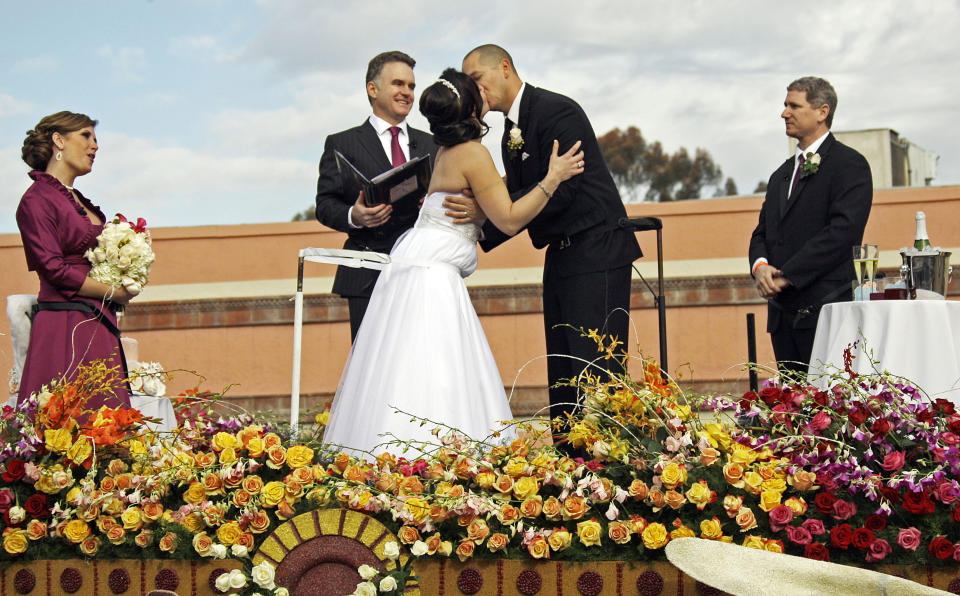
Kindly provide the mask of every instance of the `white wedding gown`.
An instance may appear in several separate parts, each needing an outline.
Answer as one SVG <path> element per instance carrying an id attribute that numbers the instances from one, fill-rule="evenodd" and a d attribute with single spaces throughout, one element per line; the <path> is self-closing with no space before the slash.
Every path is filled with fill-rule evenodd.
<path id="1" fill-rule="evenodd" d="M 383 445 L 392 440 L 440 444 L 431 431 L 442 424 L 441 436 L 451 428 L 481 442 L 500 443 L 516 435 L 508 430 L 496 437 L 491 434 L 512 416 L 499 372 L 463 279 L 476 269 L 479 228 L 472 224 L 458 225 L 445 215 L 442 205 L 446 192 L 434 192 L 425 198 L 416 224 L 399 239 L 390 254 L 394 261 L 381 272 L 340 381 L 322 441 L 362 457 L 387 451 L 402 456 L 403 445 Z M 411 449 L 405 457 L 416 457 L 420 452 Z"/>

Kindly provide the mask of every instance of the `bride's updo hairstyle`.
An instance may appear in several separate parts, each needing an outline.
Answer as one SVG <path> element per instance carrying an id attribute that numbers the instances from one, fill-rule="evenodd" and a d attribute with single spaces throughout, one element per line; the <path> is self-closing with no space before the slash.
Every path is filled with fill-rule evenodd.
<path id="1" fill-rule="evenodd" d="M 443 147 L 453 146 L 464 142 L 482 137 L 487 131 L 488 127 L 481 119 L 483 100 L 477 85 L 467 74 L 448 67 L 442 74 L 439 80 L 426 88 L 421 94 L 419 105 L 420 111 L 428 121 L 436 144 Z"/>
<path id="2" fill-rule="evenodd" d="M 96 126 L 97 122 L 86 115 L 67 111 L 62 111 L 43 118 L 33 129 L 28 131 L 22 147 L 22 159 L 34 170 L 45 170 L 55 151 L 51 136 L 55 133 L 66 134 L 90 126 Z"/>

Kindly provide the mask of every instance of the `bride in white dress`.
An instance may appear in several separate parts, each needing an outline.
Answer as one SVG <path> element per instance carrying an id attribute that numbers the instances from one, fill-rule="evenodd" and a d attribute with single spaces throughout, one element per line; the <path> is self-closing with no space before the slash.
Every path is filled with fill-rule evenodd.
<path id="1" fill-rule="evenodd" d="M 338 386 L 323 441 L 364 458 L 386 451 L 401 455 L 403 447 L 389 442 L 399 440 L 414 446 L 413 455 L 440 443 L 432 431 L 439 426 L 441 436 L 452 429 L 480 442 L 501 443 L 513 433 L 493 434 L 512 416 L 500 374 L 463 279 L 476 269 L 479 228 L 476 224 L 454 224 L 442 205 L 444 197 L 469 188 L 486 217 L 503 232 L 516 235 L 542 209 L 561 182 L 584 171 L 578 142 L 561 157 L 555 141 L 547 177 L 529 193 L 513 203 L 490 155 L 479 139 L 487 130 L 481 119 L 486 110 L 486 101 L 476 83 L 463 73 L 449 69 L 421 95 L 420 110 L 428 120 L 439 149 L 428 193 L 414 227 L 400 238 L 391 252 L 391 262 L 380 275 Z"/>

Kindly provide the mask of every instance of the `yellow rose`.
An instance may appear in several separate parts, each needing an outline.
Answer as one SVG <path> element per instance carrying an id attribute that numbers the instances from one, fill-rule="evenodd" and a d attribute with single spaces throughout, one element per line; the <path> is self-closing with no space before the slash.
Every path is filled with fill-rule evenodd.
<path id="1" fill-rule="evenodd" d="M 196 533 L 202 531 L 207 527 L 200 512 L 196 512 L 186 516 L 182 521 L 181 524 L 191 532 Z"/>
<path id="2" fill-rule="evenodd" d="M 723 537 L 723 532 L 722 525 L 717 517 L 714 517 L 710 520 L 703 520 L 700 522 L 701 538 L 717 540 Z"/>
<path id="3" fill-rule="evenodd" d="M 231 521 L 224 524 L 217 529 L 216 536 L 220 543 L 226 546 L 231 546 L 236 543 L 242 533 L 238 523 L 234 521 Z"/>
<path id="4" fill-rule="evenodd" d="M 723 425 L 713 422 L 703 424 L 703 428 L 706 434 L 707 439 L 713 447 L 719 447 L 726 452 L 730 448 L 731 442 L 731 437 L 723 429 Z"/>
<path id="5" fill-rule="evenodd" d="M 285 488 L 283 483 L 278 481 L 271 481 L 266 484 L 261 491 L 261 503 L 266 507 L 276 507 L 284 497 L 285 493 Z"/>
<path id="6" fill-rule="evenodd" d="M 748 465 L 757 460 L 759 454 L 748 447 L 747 447 L 738 443 L 733 445 L 733 451 L 731 454 L 731 461 L 744 465 Z"/>
<path id="7" fill-rule="evenodd" d="M 19 555 L 26 551 L 29 541 L 26 533 L 23 529 L 7 528 L 3 532 L 3 547 L 6 552 L 11 555 Z"/>
<path id="8" fill-rule="evenodd" d="M 660 476 L 661 481 L 666 488 L 671 489 L 675 488 L 685 482 L 687 478 L 687 472 L 685 467 L 675 462 L 669 462 L 664 468 Z"/>
<path id="9" fill-rule="evenodd" d="M 772 490 L 783 493 L 787 488 L 787 484 L 785 480 L 781 478 L 773 477 L 775 478 L 769 478 L 764 480 L 761 486 L 763 490 Z"/>
<path id="10" fill-rule="evenodd" d="M 546 539 L 542 536 L 538 536 L 529 542 L 527 547 L 528 553 L 533 559 L 540 559 L 549 558 L 550 554 L 550 548 Z"/>
<path id="11" fill-rule="evenodd" d="M 93 449 L 93 440 L 88 437 L 81 435 L 75 443 L 67 450 L 66 457 L 76 465 L 80 465 L 92 455 Z"/>
<path id="12" fill-rule="evenodd" d="M 242 446 L 242 442 L 237 439 L 233 434 L 221 431 L 215 434 L 211 441 L 210 445 L 214 450 L 219 452 L 226 448 L 236 448 Z"/>
<path id="13" fill-rule="evenodd" d="M 495 475 L 492 472 L 486 471 L 477 474 L 475 478 L 476 483 L 482 488 L 486 489 L 490 489 L 493 485 L 496 479 Z"/>
<path id="14" fill-rule="evenodd" d="M 602 527 L 599 522 L 592 519 L 577 523 L 577 535 L 580 542 L 585 546 L 597 546 L 601 545 L 602 531 Z"/>
<path id="15" fill-rule="evenodd" d="M 417 522 L 422 522 L 428 515 L 430 510 L 430 506 L 429 502 L 421 498 L 411 497 L 404 502 L 404 510 L 409 512 Z"/>
<path id="16" fill-rule="evenodd" d="M 647 525 L 644 529 L 641 535 L 644 546 L 648 549 L 658 549 L 664 547 L 670 539 L 665 526 L 662 523 L 654 522 Z"/>
<path id="17" fill-rule="evenodd" d="M 700 480 L 692 485 L 690 489 L 685 493 L 688 500 L 695 505 L 701 510 L 716 499 L 716 493 L 712 491 L 704 480 Z"/>
<path id="18" fill-rule="evenodd" d="M 130 439 L 126 444 L 126 445 L 130 451 L 131 455 L 137 456 L 141 455 L 145 455 L 148 451 L 146 446 L 141 440 L 137 439 Z"/>
<path id="19" fill-rule="evenodd" d="M 783 553 L 783 545 L 782 541 L 774 539 L 764 541 L 763 549 L 770 552 Z"/>
<path id="20" fill-rule="evenodd" d="M 755 515 L 749 507 L 741 507 L 737 513 L 735 519 L 736 522 L 740 528 L 741 532 L 746 532 L 756 528 L 757 526 L 757 521 Z"/>
<path id="21" fill-rule="evenodd" d="M 246 447 L 251 458 L 260 458 L 264 453 L 265 447 L 265 443 L 263 439 L 259 437 L 253 437 L 248 442 Z"/>
<path id="22" fill-rule="evenodd" d="M 91 529 L 87 523 L 78 519 L 74 519 L 67 522 L 64 531 L 64 537 L 70 542 L 74 544 L 79 544 L 90 535 Z"/>
<path id="23" fill-rule="evenodd" d="M 192 542 L 195 551 L 202 557 L 209 556 L 213 543 L 212 538 L 208 536 L 204 531 L 195 535 Z"/>
<path id="24" fill-rule="evenodd" d="M 516 498 L 522 500 L 537 494 L 539 488 L 539 484 L 535 478 L 529 476 L 525 476 L 518 479 L 514 484 L 513 489 L 513 493 Z"/>
<path id="25" fill-rule="evenodd" d="M 237 461 L 237 456 L 236 449 L 232 447 L 227 447 L 220 452 L 218 460 L 220 464 L 224 465 L 228 465 L 233 463 Z"/>
<path id="26" fill-rule="evenodd" d="M 44 431 L 44 434 L 47 450 L 56 453 L 64 453 L 72 446 L 72 433 L 66 428 L 60 429 L 49 429 Z"/>
<path id="27" fill-rule="evenodd" d="M 132 506 L 124 510 L 120 516 L 123 526 L 126 530 L 135 531 L 140 529 L 143 524 L 143 520 L 142 513 L 139 507 Z"/>
<path id="28" fill-rule="evenodd" d="M 779 491 L 765 490 L 761 493 L 759 505 L 760 509 L 768 513 L 773 509 L 781 504 L 782 495 Z"/>
<path id="29" fill-rule="evenodd" d="M 548 542 L 551 548 L 554 552 L 560 552 L 569 547 L 572 541 L 572 534 L 564 528 L 558 528 L 553 531 L 547 539 Z"/>
<path id="30" fill-rule="evenodd" d="M 729 517 L 735 517 L 736 514 L 743 505 L 743 497 L 735 495 L 726 495 L 723 500 L 722 505 L 724 509 Z"/>
<path id="31" fill-rule="evenodd" d="M 529 466 L 529 464 L 525 458 L 512 458 L 504 468 L 504 472 L 510 476 L 516 478 L 524 474 Z"/>
<path id="32" fill-rule="evenodd" d="M 758 472 L 750 471 L 743 476 L 744 484 L 744 490 L 756 495 L 761 493 L 763 480 L 762 476 Z"/>
<path id="33" fill-rule="evenodd" d="M 301 468 L 309 465 L 312 463 L 314 456 L 314 450 L 304 445 L 294 445 L 288 449 L 286 454 L 287 464 L 291 469 Z"/>
<path id="34" fill-rule="evenodd" d="M 325 410 L 325 411 L 319 414 L 315 418 L 315 423 L 320 426 L 325 426 L 328 424 L 329 416 L 329 410 Z"/>
<path id="35" fill-rule="evenodd" d="M 783 503 L 793 510 L 796 516 L 802 516 L 807 512 L 808 506 L 805 500 L 801 497 L 790 497 Z"/>
<path id="36" fill-rule="evenodd" d="M 203 485 L 198 482 L 193 482 L 184 493 L 183 498 L 186 503 L 195 505 L 201 503 L 206 497 L 206 492 Z"/>
<path id="37" fill-rule="evenodd" d="M 616 543 L 619 544 L 625 544 L 630 541 L 632 532 L 632 524 L 628 522 L 618 521 L 613 521 L 608 524 L 608 537 Z"/>
<path id="38" fill-rule="evenodd" d="M 752 548 L 760 550 L 764 550 L 764 540 L 761 536 L 751 535 L 746 537 L 743 543 L 744 547 Z"/>
<path id="39" fill-rule="evenodd" d="M 680 526 L 670 532 L 671 539 L 674 539 L 690 537 L 695 537 L 695 532 L 690 528 L 684 525 L 680 525 Z"/>

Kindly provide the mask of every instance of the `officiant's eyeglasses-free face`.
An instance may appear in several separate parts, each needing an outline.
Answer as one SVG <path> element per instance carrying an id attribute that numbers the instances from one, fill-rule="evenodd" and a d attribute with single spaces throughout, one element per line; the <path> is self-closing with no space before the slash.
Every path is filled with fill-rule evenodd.
<path id="1" fill-rule="evenodd" d="M 788 136 L 800 139 L 805 138 L 817 130 L 819 123 L 825 121 L 829 108 L 825 105 L 814 108 L 807 99 L 805 91 L 792 90 L 788 92 L 784 104 L 784 109 L 781 115 L 785 122 L 786 132 Z"/>
<path id="2" fill-rule="evenodd" d="M 381 72 L 377 79 L 367 84 L 368 93 L 373 100 L 372 105 L 374 114 L 395 125 L 406 118 L 413 106 L 415 82 L 414 75 L 412 68 L 403 62 L 389 62 L 383 65 Z"/>

